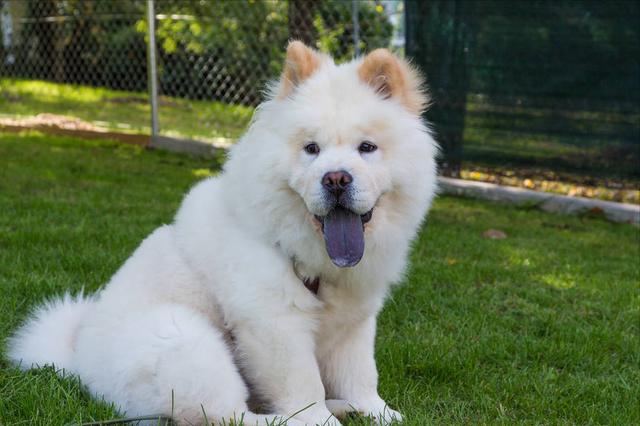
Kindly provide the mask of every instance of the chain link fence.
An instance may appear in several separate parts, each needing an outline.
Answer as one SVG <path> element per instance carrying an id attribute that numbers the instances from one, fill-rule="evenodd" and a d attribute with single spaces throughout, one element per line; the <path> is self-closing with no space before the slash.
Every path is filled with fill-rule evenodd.
<path id="1" fill-rule="evenodd" d="M 242 134 L 267 82 L 280 74 L 287 40 L 299 39 L 344 61 L 378 47 L 388 47 L 409 57 L 425 72 L 435 103 L 427 113 L 444 148 L 443 169 L 448 174 L 533 188 L 640 203 L 640 3 L 622 0 L 613 2 L 564 0 L 509 3 L 499 0 L 334 0 L 213 0 L 0 0 L 0 124 L 23 122 L 39 125 L 57 124 L 78 129 L 106 129 L 116 133 L 151 135 L 150 69 L 155 68 L 159 136 L 183 140 L 228 143 Z M 153 67 L 149 67 L 150 42 L 155 46 Z M 147 19 L 150 4 L 154 20 Z"/>
<path id="2" fill-rule="evenodd" d="M 426 72 L 434 102 L 427 116 L 436 126 L 445 155 L 442 165 L 445 173 L 509 184 L 522 184 L 532 189 L 556 190 L 570 194 L 603 197 L 614 200 L 639 202 L 640 164 L 640 2 L 627 0 L 608 1 L 572 0 L 509 2 L 498 0 L 431 0 L 407 2 L 407 54 Z"/>
<path id="3" fill-rule="evenodd" d="M 403 1 L 331 1 L 309 0 L 272 1 L 256 0 L 238 1 L 162 0 L 149 1 L 59 0 L 0 0 L 2 43 L 0 47 L 0 113 L 6 117 L 30 116 L 47 112 L 46 120 L 54 120 L 58 116 L 72 116 L 85 122 L 84 127 L 96 126 L 123 131 L 150 133 L 150 102 L 147 90 L 149 82 L 148 61 L 149 32 L 148 7 L 154 8 L 155 67 L 158 90 L 158 127 L 161 135 L 205 141 L 236 138 L 241 134 L 250 119 L 254 107 L 260 103 L 266 83 L 279 75 L 284 59 L 284 48 L 290 39 L 300 39 L 334 55 L 340 62 L 352 58 L 356 53 L 379 47 L 389 47 L 402 51 Z"/>

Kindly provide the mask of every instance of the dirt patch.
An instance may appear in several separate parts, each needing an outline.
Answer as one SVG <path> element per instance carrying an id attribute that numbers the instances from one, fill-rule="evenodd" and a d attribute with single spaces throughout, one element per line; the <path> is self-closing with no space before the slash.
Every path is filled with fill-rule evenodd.
<path id="1" fill-rule="evenodd" d="M 50 134 L 92 139 L 108 139 L 136 145 L 148 146 L 151 138 L 147 135 L 133 134 L 114 132 L 106 128 L 98 126 L 75 117 L 44 113 L 34 116 L 17 118 L 0 118 L 0 130 L 19 132 L 26 130 L 36 130 Z"/>
<path id="2" fill-rule="evenodd" d="M 108 131 L 108 129 L 100 127 L 88 122 L 82 120 L 76 117 L 45 113 L 34 116 L 17 118 L 0 118 L 0 125 L 7 126 L 36 127 L 40 127 L 44 126 L 49 127 L 54 127 L 60 129 L 75 130 L 98 131 Z"/>

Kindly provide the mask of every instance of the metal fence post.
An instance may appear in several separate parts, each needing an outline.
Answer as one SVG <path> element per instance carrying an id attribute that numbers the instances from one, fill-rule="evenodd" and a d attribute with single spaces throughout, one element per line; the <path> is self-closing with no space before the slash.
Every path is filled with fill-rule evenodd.
<path id="1" fill-rule="evenodd" d="M 154 0 L 147 0 L 148 39 L 148 53 L 147 57 L 148 61 L 148 84 L 151 112 L 151 140 L 152 146 L 159 133 L 158 112 L 158 98 L 157 75 L 156 50 L 155 27 L 155 13 Z"/>
<path id="2" fill-rule="evenodd" d="M 353 33 L 354 53 L 356 57 L 360 56 L 360 32 L 358 10 L 358 0 L 352 0 L 352 13 L 353 29 Z"/>

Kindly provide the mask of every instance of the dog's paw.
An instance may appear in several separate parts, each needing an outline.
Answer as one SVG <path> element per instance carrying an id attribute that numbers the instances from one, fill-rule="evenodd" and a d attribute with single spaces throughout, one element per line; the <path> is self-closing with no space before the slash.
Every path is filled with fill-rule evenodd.
<path id="1" fill-rule="evenodd" d="M 296 420 L 295 426 L 302 424 L 306 426 L 342 426 L 339 420 L 328 409 L 310 409 L 308 410 L 304 410 L 293 416 L 292 420 Z"/>
<path id="2" fill-rule="evenodd" d="M 326 406 L 333 415 L 339 418 L 344 418 L 353 414 L 358 414 L 371 419 L 374 424 L 384 426 L 402 422 L 403 419 L 400 413 L 392 409 L 381 399 L 377 398 L 373 402 L 365 403 L 360 403 L 343 400 L 326 400 Z"/>
<path id="3" fill-rule="evenodd" d="M 375 420 L 376 423 L 380 425 L 389 425 L 395 423 L 401 423 L 403 419 L 402 415 L 398 411 L 391 409 L 386 405 L 378 410 L 373 411 L 365 412 L 365 416 L 370 417 Z"/>
<path id="4" fill-rule="evenodd" d="M 293 418 L 287 418 L 289 419 L 284 419 L 279 422 L 272 423 L 276 426 L 306 426 L 308 425 L 304 422 Z M 267 424 L 269 423 L 265 423 L 263 424 Z"/>
<path id="5" fill-rule="evenodd" d="M 330 399 L 325 401 L 326 407 L 335 417 L 339 418 L 343 418 L 347 417 L 350 413 L 357 413 L 358 411 L 352 404 L 345 400 L 334 399 Z"/>

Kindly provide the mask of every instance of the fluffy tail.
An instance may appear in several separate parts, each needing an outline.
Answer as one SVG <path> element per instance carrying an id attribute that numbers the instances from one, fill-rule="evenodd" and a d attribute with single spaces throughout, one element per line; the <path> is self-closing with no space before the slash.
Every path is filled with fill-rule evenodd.
<path id="1" fill-rule="evenodd" d="M 37 308 L 8 341 L 8 356 L 10 360 L 24 369 L 46 365 L 54 365 L 56 369 L 64 368 L 65 370 L 72 371 L 71 361 L 74 349 L 74 340 L 78 330 L 80 322 L 87 311 L 91 309 L 94 303 L 92 298 L 85 298 L 82 293 L 74 297 L 66 293 L 63 298 L 50 301 Z"/>

